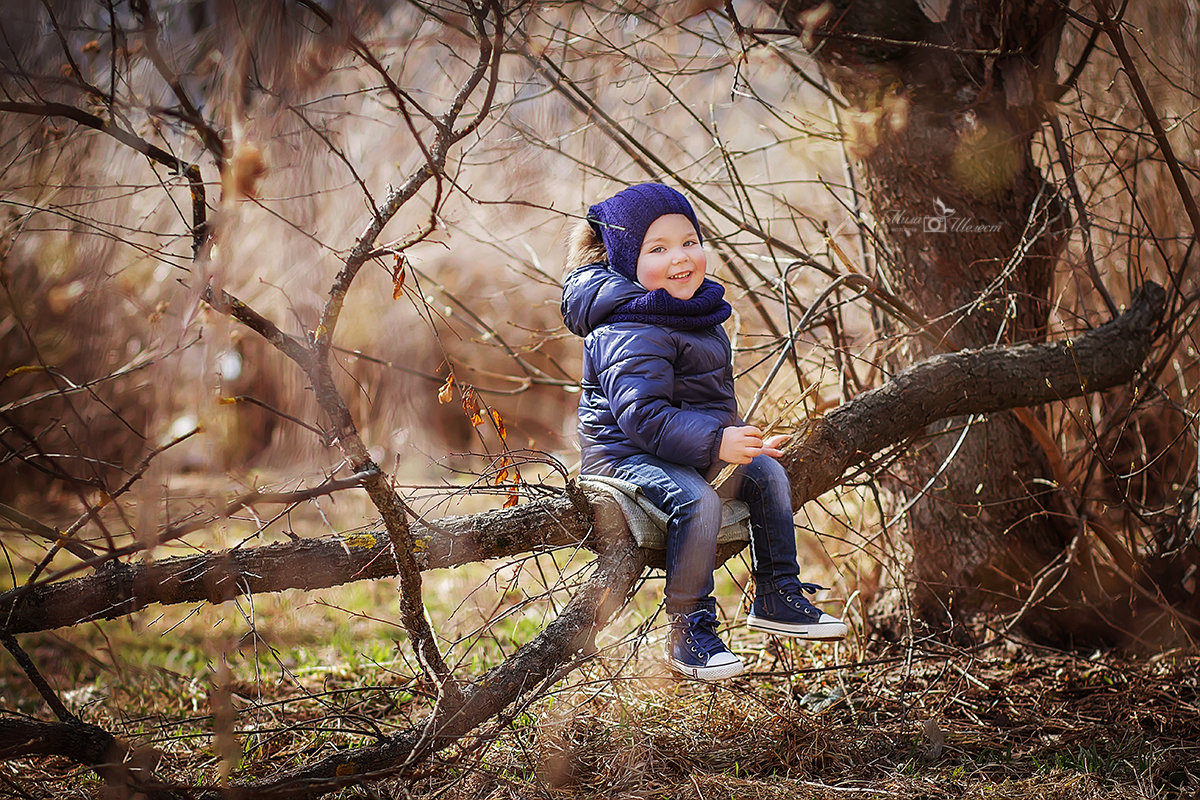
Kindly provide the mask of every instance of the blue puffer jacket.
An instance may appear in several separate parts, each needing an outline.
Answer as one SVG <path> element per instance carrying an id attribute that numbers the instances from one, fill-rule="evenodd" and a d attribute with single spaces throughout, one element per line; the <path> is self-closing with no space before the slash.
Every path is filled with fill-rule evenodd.
<path id="1" fill-rule="evenodd" d="M 716 462 L 723 428 L 738 424 L 729 339 L 721 326 L 689 331 L 632 322 L 605 323 L 617 307 L 647 291 L 643 287 L 609 270 L 605 264 L 588 264 L 572 271 L 563 282 L 562 314 L 569 330 L 584 338 L 584 357 L 579 408 L 579 430 L 582 453 L 582 473 L 606 474 L 612 464 L 632 455 L 647 452 L 665 460 L 695 467 L 703 472 Z"/>

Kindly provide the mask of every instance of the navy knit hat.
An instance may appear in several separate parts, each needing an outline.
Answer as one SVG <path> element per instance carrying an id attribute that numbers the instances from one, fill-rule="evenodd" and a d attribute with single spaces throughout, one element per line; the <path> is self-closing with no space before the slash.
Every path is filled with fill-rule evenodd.
<path id="1" fill-rule="evenodd" d="M 588 210 L 587 219 L 602 240 L 606 250 L 610 269 L 637 283 L 636 269 L 641 246 L 647 230 L 656 219 L 666 214 L 682 214 L 688 218 L 700 237 L 700 227 L 691 204 L 679 191 L 659 183 L 644 183 L 627 188 L 610 198 L 592 206 Z"/>

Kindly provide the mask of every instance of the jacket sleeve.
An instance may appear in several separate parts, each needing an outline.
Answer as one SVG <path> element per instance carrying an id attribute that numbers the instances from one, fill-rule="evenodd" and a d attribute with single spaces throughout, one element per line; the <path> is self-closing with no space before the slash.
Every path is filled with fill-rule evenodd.
<path id="1" fill-rule="evenodd" d="M 718 419 L 704 412 L 687 410 L 673 404 L 675 346 L 670 342 L 632 332 L 610 331 L 605 334 L 612 339 L 601 349 L 605 356 L 602 363 L 596 363 L 598 381 L 621 430 L 634 445 L 664 460 L 700 468 L 706 467 L 715 462 L 720 443 L 721 425 Z"/>

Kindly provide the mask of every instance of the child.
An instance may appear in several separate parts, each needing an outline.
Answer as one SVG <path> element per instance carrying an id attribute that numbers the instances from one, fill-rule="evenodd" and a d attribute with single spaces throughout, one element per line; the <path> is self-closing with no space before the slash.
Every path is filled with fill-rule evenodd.
<path id="1" fill-rule="evenodd" d="M 635 185 L 592 207 L 571 240 L 562 304 L 563 319 L 573 332 L 585 337 L 579 418 L 583 473 L 613 476 L 637 484 L 668 516 L 665 600 L 670 623 L 666 663 L 678 672 L 699 679 L 722 679 L 742 673 L 743 664 L 717 637 L 713 575 L 722 501 L 708 481 L 725 463 L 741 465 L 722 489 L 749 505 L 756 595 L 748 620 L 749 627 L 781 635 L 812 639 L 841 638 L 846 624 L 812 606 L 802 594 L 823 588 L 799 581 L 788 477 L 776 460 L 786 436 L 763 438 L 760 430 L 739 420 L 734 393 L 730 341 L 720 324 L 732 313 L 721 285 L 706 277 L 706 257 L 693 208 L 681 193 L 660 183 Z"/>

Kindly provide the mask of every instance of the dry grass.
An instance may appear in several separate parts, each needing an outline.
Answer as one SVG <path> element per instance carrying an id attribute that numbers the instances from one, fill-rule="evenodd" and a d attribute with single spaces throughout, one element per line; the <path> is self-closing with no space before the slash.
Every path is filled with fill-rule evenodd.
<path id="1" fill-rule="evenodd" d="M 982 659 L 967 653 L 919 654 L 909 669 L 901 652 L 873 666 L 780 674 L 777 660 L 764 655 L 749 676 L 716 686 L 650 677 L 628 677 L 565 688 L 536 712 L 538 724 L 505 731 L 480 758 L 463 756 L 421 786 L 414 796 L 455 798 L 664 797 L 947 797 L 1191 797 L 1200 791 L 1198 689 L 1194 655 L 1139 662 L 1032 653 L 1012 646 L 1005 655 Z"/>
<path id="2" fill-rule="evenodd" d="M 983 651 L 907 648 L 876 641 L 865 647 L 867 659 L 847 662 L 845 647 L 767 639 L 734 628 L 731 639 L 749 663 L 747 675 L 717 685 L 676 680 L 658 662 L 662 630 L 652 628 L 647 635 L 614 642 L 544 697 L 403 778 L 391 778 L 376 787 L 383 797 L 448 798 L 755 798 L 814 797 L 1185 798 L 1200 794 L 1200 654 L 1179 651 L 1140 661 L 1097 653 L 1090 658 L 1002 643 Z M 216 780 L 224 747 L 234 744 L 234 779 L 253 779 L 404 728 L 421 717 L 428 707 L 408 668 L 384 647 L 337 663 L 337 653 L 316 650 L 308 663 L 297 663 L 295 653 L 280 653 L 280 668 L 252 678 L 238 668 L 236 648 L 207 661 L 197 647 L 188 652 L 191 663 L 132 665 L 88 671 L 99 659 L 53 635 L 30 647 L 55 683 L 79 687 L 66 693 L 67 703 L 117 734 L 150 744 L 162 752 L 161 776 L 187 784 Z M 54 760 L 0 765 L 0 773 L 31 797 L 91 797 L 98 788 L 87 770 Z M 232 739 L 222 736 L 217 710 L 224 695 L 235 710 Z M 28 692 L 8 673 L 2 679 L 6 696 Z"/>

